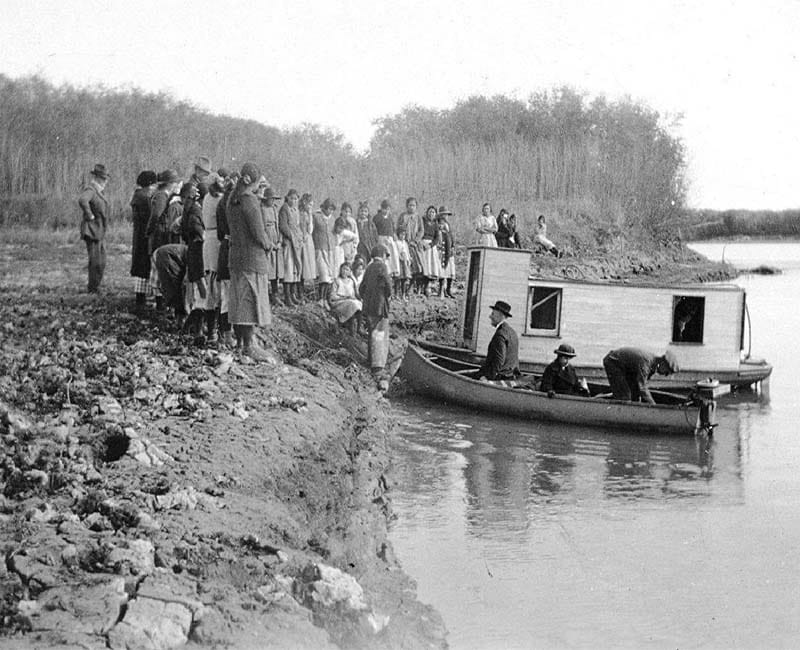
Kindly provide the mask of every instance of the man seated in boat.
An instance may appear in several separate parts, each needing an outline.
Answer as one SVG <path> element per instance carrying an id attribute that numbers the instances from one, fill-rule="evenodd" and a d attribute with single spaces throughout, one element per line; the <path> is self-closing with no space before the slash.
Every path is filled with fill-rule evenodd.
<path id="1" fill-rule="evenodd" d="M 589 391 L 584 380 L 579 380 L 576 371 L 569 361 L 577 355 L 572 345 L 563 342 L 554 352 L 557 358 L 544 369 L 541 381 L 540 390 L 548 393 L 548 397 L 553 397 L 556 393 L 561 394 L 589 396 Z"/>
<path id="2" fill-rule="evenodd" d="M 603 364 L 613 395 L 614 399 L 629 401 L 641 401 L 651 404 L 656 403 L 647 387 L 648 380 L 657 372 L 662 375 L 666 376 L 677 372 L 678 368 L 677 360 L 672 352 L 668 350 L 661 356 L 637 348 L 629 347 L 623 347 L 611 351 L 604 357 Z"/>
<path id="3" fill-rule="evenodd" d="M 492 381 L 516 379 L 520 374 L 518 358 L 518 336 L 511 326 L 507 323 L 507 319 L 511 317 L 510 305 L 504 301 L 499 300 L 491 307 L 489 317 L 490 321 L 495 328 L 495 332 L 489 344 L 486 358 L 478 374 L 479 379 Z"/>

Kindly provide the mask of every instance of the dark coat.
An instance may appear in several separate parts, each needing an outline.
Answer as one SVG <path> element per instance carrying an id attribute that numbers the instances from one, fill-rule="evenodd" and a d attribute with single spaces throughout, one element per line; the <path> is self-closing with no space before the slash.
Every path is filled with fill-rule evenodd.
<path id="1" fill-rule="evenodd" d="M 169 193 L 163 188 L 159 188 L 152 196 L 150 202 L 150 216 L 148 221 L 146 233 L 149 239 L 149 250 L 151 254 L 159 247 L 170 242 L 168 217 L 167 215 L 169 207 L 170 197 Z"/>
<path id="2" fill-rule="evenodd" d="M 489 344 L 486 359 L 481 368 L 481 375 L 489 380 L 512 379 L 520 375 L 518 359 L 518 338 L 516 333 L 507 322 L 503 321 L 497 328 Z"/>
<path id="3" fill-rule="evenodd" d="M 183 307 L 182 285 L 187 266 L 187 247 L 183 244 L 168 244 L 156 249 L 154 256 L 154 262 L 158 276 L 165 305 L 175 307 L 177 314 L 185 311 Z"/>
<path id="4" fill-rule="evenodd" d="M 107 227 L 107 222 L 108 204 L 107 200 L 94 184 L 93 182 L 83 189 L 77 200 L 82 212 L 82 219 L 80 227 L 80 234 L 82 239 L 93 241 L 101 241 L 104 239 Z"/>
<path id="5" fill-rule="evenodd" d="M 205 228 L 202 219 L 202 210 L 199 202 L 192 200 L 187 200 L 184 207 L 181 223 L 181 238 L 188 248 L 187 259 L 187 277 L 190 282 L 194 282 L 204 277 L 203 242 Z"/>
<path id="6" fill-rule="evenodd" d="M 357 251 L 365 261 L 371 260 L 372 250 L 378 243 L 378 233 L 372 218 L 368 217 L 362 221 L 357 221 L 357 225 L 359 240 Z"/>
<path id="7" fill-rule="evenodd" d="M 230 235 L 230 248 L 229 265 L 231 271 L 267 274 L 269 269 L 266 253 L 272 250 L 272 244 L 269 240 L 267 233 L 259 199 L 252 191 L 239 187 L 233 191 L 229 198 L 226 213 Z"/>
<path id="8" fill-rule="evenodd" d="M 631 399 L 637 401 L 641 400 L 652 404 L 654 401 L 647 386 L 647 382 L 655 373 L 662 357 L 637 348 L 623 347 L 610 352 L 603 358 L 603 364 L 615 398 Z M 619 395 L 615 385 L 626 383 L 630 392 L 630 396 L 623 396 Z"/>
<path id="9" fill-rule="evenodd" d="M 217 206 L 216 212 L 217 228 L 217 237 L 220 242 L 220 246 L 218 255 L 217 276 L 219 280 L 230 280 L 229 257 L 229 250 L 230 230 L 227 218 L 227 203 L 232 190 L 227 189 Z"/>
<path id="10" fill-rule="evenodd" d="M 130 276 L 149 279 L 151 267 L 149 244 L 147 234 L 147 226 L 150 215 L 150 200 L 153 192 L 148 188 L 137 188 L 134 192 L 131 200 L 133 233 L 132 234 L 132 254 Z"/>
<path id="11" fill-rule="evenodd" d="M 378 235 L 383 236 L 394 237 L 396 229 L 394 219 L 389 213 L 382 214 L 380 211 L 373 216 L 372 220 L 375 225 Z"/>
<path id="12" fill-rule="evenodd" d="M 363 307 L 362 311 L 365 316 L 375 318 L 387 318 L 389 314 L 389 300 L 392 290 L 392 284 L 386 264 L 381 260 L 373 259 L 366 268 L 359 290 L 363 300 Z"/>
<path id="13" fill-rule="evenodd" d="M 571 364 L 562 367 L 556 359 L 546 367 L 542 376 L 540 390 L 547 392 L 552 391 L 561 394 L 585 395 L 586 393 L 580 384 L 575 370 Z"/>

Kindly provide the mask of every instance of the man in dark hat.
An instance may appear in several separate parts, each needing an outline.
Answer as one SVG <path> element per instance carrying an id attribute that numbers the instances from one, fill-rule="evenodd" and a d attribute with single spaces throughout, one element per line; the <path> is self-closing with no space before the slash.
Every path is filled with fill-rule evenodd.
<path id="1" fill-rule="evenodd" d="M 610 351 L 603 359 L 603 365 L 615 399 L 627 401 L 641 401 L 651 404 L 655 403 L 647 386 L 648 380 L 657 372 L 662 375 L 667 376 L 678 371 L 678 363 L 673 353 L 668 350 L 661 356 L 637 348 L 629 347 L 623 347 L 618 349 Z"/>
<path id="2" fill-rule="evenodd" d="M 498 300 L 491 308 L 489 317 L 490 321 L 495 328 L 495 332 L 489 344 L 486 359 L 479 372 L 479 378 L 484 378 L 488 380 L 503 380 L 514 379 L 520 375 L 518 359 L 518 338 L 516 333 L 506 320 L 511 317 L 510 305 L 506 302 Z"/>
<path id="3" fill-rule="evenodd" d="M 566 343 L 561 343 L 555 351 L 556 359 L 547 366 L 543 372 L 540 389 L 545 392 L 551 397 L 557 393 L 564 394 L 588 396 L 589 392 L 584 381 L 579 380 L 576 371 L 569 361 L 576 356 L 574 348 Z"/>
<path id="4" fill-rule="evenodd" d="M 87 288 L 89 293 L 97 293 L 103 278 L 106 262 L 106 254 L 104 241 L 107 227 L 108 202 L 103 193 L 105 187 L 110 176 L 103 164 L 96 164 L 90 172 L 91 180 L 79 195 L 78 202 L 82 212 L 82 219 L 80 227 L 80 234 L 86 245 L 88 257 L 88 281 Z"/>
<path id="5" fill-rule="evenodd" d="M 388 389 L 388 382 L 383 375 L 388 356 L 389 314 L 389 301 L 392 291 L 392 283 L 388 270 L 386 262 L 389 256 L 388 248 L 378 243 L 371 251 L 371 260 L 364 273 L 360 287 L 360 293 L 363 300 L 363 307 L 362 312 L 366 320 L 369 338 L 368 349 L 369 363 L 373 374 L 378 381 L 380 390 Z"/>

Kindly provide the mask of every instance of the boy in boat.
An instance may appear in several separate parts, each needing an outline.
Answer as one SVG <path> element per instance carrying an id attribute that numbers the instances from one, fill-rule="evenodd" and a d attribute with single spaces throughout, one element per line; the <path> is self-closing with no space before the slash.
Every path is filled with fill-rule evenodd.
<path id="1" fill-rule="evenodd" d="M 505 320 L 511 317 L 510 305 L 503 301 L 498 300 L 491 308 L 489 317 L 492 324 L 495 328 L 495 332 L 489 344 L 486 359 L 479 372 L 478 378 L 488 380 L 503 380 L 516 379 L 520 374 L 518 359 L 518 338 L 516 333 Z"/>
<path id="2" fill-rule="evenodd" d="M 553 352 L 558 356 L 545 369 L 542 376 L 540 390 L 547 393 L 549 397 L 553 397 L 556 393 L 561 394 L 589 396 L 589 392 L 584 379 L 579 380 L 576 372 L 570 361 L 576 354 L 574 348 L 567 343 L 563 343 Z"/>
<path id="3" fill-rule="evenodd" d="M 657 372 L 662 375 L 667 376 L 676 372 L 678 368 L 677 360 L 672 352 L 668 350 L 661 356 L 633 347 L 624 347 L 611 351 L 604 357 L 603 364 L 613 395 L 614 399 L 629 401 L 643 401 L 650 404 L 656 404 L 647 387 L 648 380 Z"/>

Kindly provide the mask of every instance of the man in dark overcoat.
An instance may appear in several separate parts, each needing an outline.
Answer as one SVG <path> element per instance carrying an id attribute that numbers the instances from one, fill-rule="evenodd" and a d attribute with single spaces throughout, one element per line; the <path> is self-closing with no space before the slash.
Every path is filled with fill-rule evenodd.
<path id="1" fill-rule="evenodd" d="M 389 314 L 389 301 L 392 291 L 392 283 L 386 263 L 389 253 L 386 247 L 380 244 L 373 247 L 371 254 L 372 259 L 365 271 L 360 287 L 360 291 L 363 302 L 363 313 L 366 320 L 369 337 L 368 352 L 369 363 L 373 374 L 380 381 L 385 382 L 383 375 L 388 356 Z"/>
<path id="2" fill-rule="evenodd" d="M 86 245 L 88 257 L 88 283 L 87 288 L 89 293 L 97 293 L 103 278 L 106 262 L 105 238 L 107 227 L 108 202 L 103 193 L 105 187 L 110 176 L 103 164 L 96 164 L 90 172 L 91 178 L 90 182 L 82 191 L 78 199 L 78 203 L 82 212 L 82 219 L 80 227 L 80 234 Z"/>
<path id="3" fill-rule="evenodd" d="M 511 315 L 510 305 L 506 302 L 498 300 L 490 309 L 490 321 L 495 328 L 495 332 L 489 344 L 486 358 L 479 372 L 479 377 L 488 380 L 503 380 L 514 379 L 520 375 L 518 356 L 518 338 L 516 333 L 507 322 Z"/>

